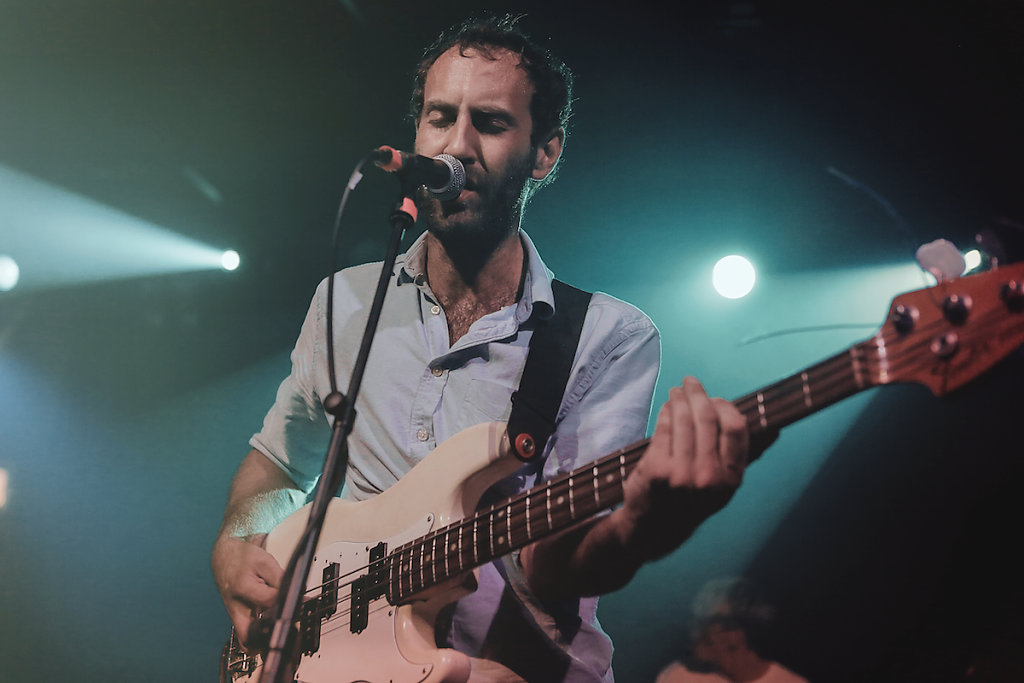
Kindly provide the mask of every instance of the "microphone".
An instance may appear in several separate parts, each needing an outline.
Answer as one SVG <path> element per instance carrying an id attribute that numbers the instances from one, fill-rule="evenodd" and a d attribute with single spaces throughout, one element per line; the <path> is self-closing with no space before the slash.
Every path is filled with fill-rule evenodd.
<path id="1" fill-rule="evenodd" d="M 433 158 L 402 152 L 388 146 L 381 146 L 372 152 L 370 157 L 373 162 L 385 171 L 398 173 L 403 179 L 412 182 L 414 186 L 424 185 L 430 194 L 442 201 L 456 198 L 465 187 L 466 178 L 463 164 L 456 158 L 448 154 L 440 154 Z"/>

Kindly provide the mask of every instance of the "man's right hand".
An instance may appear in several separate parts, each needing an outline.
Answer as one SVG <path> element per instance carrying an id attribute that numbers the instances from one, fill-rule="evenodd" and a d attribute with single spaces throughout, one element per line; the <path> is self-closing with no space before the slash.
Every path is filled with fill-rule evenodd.
<path id="1" fill-rule="evenodd" d="M 240 643 L 247 650 L 253 646 L 251 628 L 254 622 L 253 617 L 254 612 L 274 605 L 283 574 L 283 570 L 275 558 L 263 549 L 266 533 L 245 538 L 223 535 L 218 538 L 213 549 L 211 564 L 215 580 Z"/>
<path id="2" fill-rule="evenodd" d="M 213 548 L 211 565 L 217 586 L 236 631 L 237 638 L 244 648 L 251 649 L 255 646 L 252 637 L 253 611 L 273 607 L 282 580 L 283 570 L 276 560 L 264 549 L 266 533 L 303 504 L 305 496 L 279 467 L 258 450 L 253 449 L 243 461 L 233 480 L 222 526 Z"/>

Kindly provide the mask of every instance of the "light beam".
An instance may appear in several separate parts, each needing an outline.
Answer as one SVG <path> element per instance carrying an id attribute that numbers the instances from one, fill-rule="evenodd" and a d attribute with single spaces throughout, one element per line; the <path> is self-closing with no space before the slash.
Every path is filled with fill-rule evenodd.
<path id="1" fill-rule="evenodd" d="M 40 289 L 67 286 L 80 283 L 176 272 L 183 272 L 221 268 L 224 251 L 174 233 L 144 220 L 4 166 L 0 164 L 0 225 L 4 226 L 4 250 L 17 260 L 19 289 Z"/>

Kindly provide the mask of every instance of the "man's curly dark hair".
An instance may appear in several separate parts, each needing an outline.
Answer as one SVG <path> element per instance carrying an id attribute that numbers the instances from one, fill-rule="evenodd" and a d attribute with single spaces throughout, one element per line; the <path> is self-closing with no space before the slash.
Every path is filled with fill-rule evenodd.
<path id="1" fill-rule="evenodd" d="M 467 49 L 477 50 L 487 58 L 492 50 L 507 50 L 520 56 L 520 68 L 524 69 L 534 89 L 530 104 L 530 112 L 532 121 L 531 144 L 536 147 L 548 138 L 551 132 L 560 127 L 567 132 L 572 109 L 573 74 L 563 61 L 538 44 L 517 25 L 523 16 L 506 15 L 488 15 L 471 18 L 441 33 L 424 52 L 414 74 L 414 84 L 410 105 L 410 115 L 414 125 L 418 124 L 424 104 L 424 93 L 427 74 L 437 59 L 448 50 L 457 46 L 463 55 Z M 555 178 L 556 166 L 545 180 L 532 187 L 530 194 L 541 186 L 548 184 Z"/>

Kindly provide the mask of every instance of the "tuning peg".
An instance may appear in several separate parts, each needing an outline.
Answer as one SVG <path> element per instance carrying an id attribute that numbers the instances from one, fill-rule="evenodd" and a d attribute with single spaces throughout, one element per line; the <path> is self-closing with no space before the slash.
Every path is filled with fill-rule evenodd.
<path id="1" fill-rule="evenodd" d="M 943 301 L 943 311 L 944 315 L 949 322 L 954 325 L 963 325 L 967 320 L 971 305 L 971 300 L 969 296 L 961 296 L 956 294 L 952 294 Z"/>
<path id="2" fill-rule="evenodd" d="M 893 308 L 891 320 L 896 330 L 902 334 L 906 334 L 910 332 L 914 329 L 918 315 L 918 312 L 916 308 L 902 304 L 898 304 Z"/>
<path id="3" fill-rule="evenodd" d="M 1024 309 L 1024 284 L 1019 280 L 1011 280 L 1003 285 L 1000 292 L 1001 298 L 1006 306 L 1012 311 L 1019 312 Z"/>

